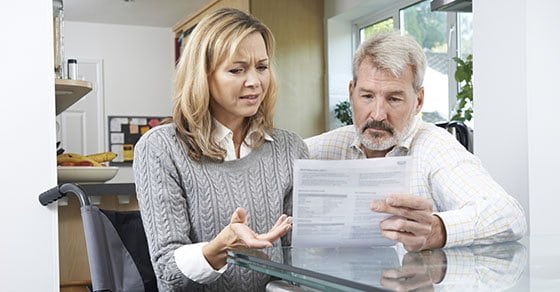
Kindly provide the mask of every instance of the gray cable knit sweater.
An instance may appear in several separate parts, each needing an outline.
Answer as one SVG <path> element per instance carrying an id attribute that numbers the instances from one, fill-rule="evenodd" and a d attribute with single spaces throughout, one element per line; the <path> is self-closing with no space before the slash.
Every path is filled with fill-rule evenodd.
<path id="1" fill-rule="evenodd" d="M 172 123 L 154 128 L 144 135 L 136 145 L 133 166 L 138 200 L 147 237 L 152 262 L 160 291 L 263 291 L 270 277 L 231 265 L 217 281 L 207 285 L 201 285 L 187 278 L 178 268 L 174 259 L 174 251 L 182 245 L 212 240 L 229 222 L 231 215 L 237 207 L 244 207 L 249 214 L 248 224 L 256 233 L 265 233 L 272 227 L 279 216 L 283 213 L 291 214 L 292 200 L 292 167 L 294 159 L 308 158 L 308 151 L 302 139 L 295 134 L 284 130 L 275 129 L 271 134 L 273 141 L 267 141 L 260 147 L 242 159 L 224 162 L 218 162 L 203 158 L 200 162 L 189 158 L 185 149 L 175 135 L 175 128 Z M 284 237 L 282 244 L 290 244 Z M 280 245 L 279 241 L 274 245 Z"/>

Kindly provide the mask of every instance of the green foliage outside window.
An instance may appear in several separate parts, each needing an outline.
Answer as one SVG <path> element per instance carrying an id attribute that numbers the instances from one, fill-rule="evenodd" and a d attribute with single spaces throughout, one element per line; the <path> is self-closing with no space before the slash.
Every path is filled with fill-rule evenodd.
<path id="1" fill-rule="evenodd" d="M 425 1 L 423 2 L 403 10 L 401 16 L 405 24 L 405 32 L 415 38 L 422 47 L 434 51 L 447 52 L 447 13 L 443 12 L 432 12 L 430 6 L 430 1 Z"/>
<path id="2" fill-rule="evenodd" d="M 362 41 L 372 36 L 382 32 L 390 32 L 394 30 L 393 19 L 394 18 L 389 18 L 384 20 L 368 26 L 364 28 L 363 29 L 363 37 Z"/>
<path id="3" fill-rule="evenodd" d="M 455 79 L 458 83 L 462 85 L 460 89 L 457 93 L 457 102 L 455 108 L 455 113 L 450 120 L 462 121 L 463 122 L 472 120 L 473 111 L 472 107 L 473 99 L 473 91 L 472 76 L 473 72 L 472 61 L 472 53 L 466 57 L 465 61 L 455 56 L 453 59 L 457 64 L 457 68 L 455 74 Z"/>

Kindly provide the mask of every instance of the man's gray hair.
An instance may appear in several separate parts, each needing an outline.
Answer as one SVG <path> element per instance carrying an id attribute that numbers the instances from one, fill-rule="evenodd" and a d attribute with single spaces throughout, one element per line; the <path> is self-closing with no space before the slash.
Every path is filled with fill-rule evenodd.
<path id="1" fill-rule="evenodd" d="M 398 77 L 403 73 L 407 66 L 411 66 L 414 76 L 413 87 L 417 90 L 422 87 L 426 66 L 426 58 L 422 49 L 413 37 L 406 35 L 401 35 L 399 31 L 394 31 L 387 33 L 381 33 L 373 36 L 365 40 L 358 48 L 353 59 L 353 77 L 354 83 L 356 83 L 359 66 L 365 61 L 369 62 L 375 67 L 382 70 L 390 72 L 394 77 Z"/>

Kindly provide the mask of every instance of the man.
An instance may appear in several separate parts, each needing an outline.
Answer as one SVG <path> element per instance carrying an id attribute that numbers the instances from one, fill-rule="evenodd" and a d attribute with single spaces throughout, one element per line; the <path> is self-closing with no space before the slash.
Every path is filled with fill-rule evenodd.
<path id="1" fill-rule="evenodd" d="M 353 79 L 349 84 L 349 97 L 352 108 L 354 125 L 343 127 L 306 139 L 311 159 L 359 159 L 411 155 L 414 167 L 411 177 L 411 194 L 392 194 L 384 200 L 372 200 L 370 210 L 393 215 L 379 224 L 384 237 L 401 242 L 408 252 L 450 246 L 466 246 L 474 244 L 486 244 L 520 239 L 525 233 L 527 228 L 522 206 L 496 183 L 482 166 L 480 160 L 467 151 L 456 139 L 445 130 L 424 122 L 415 116 L 421 111 L 424 99 L 423 79 L 426 65 L 425 56 L 421 48 L 413 38 L 394 32 L 375 36 L 362 43 L 355 54 L 353 62 Z"/>

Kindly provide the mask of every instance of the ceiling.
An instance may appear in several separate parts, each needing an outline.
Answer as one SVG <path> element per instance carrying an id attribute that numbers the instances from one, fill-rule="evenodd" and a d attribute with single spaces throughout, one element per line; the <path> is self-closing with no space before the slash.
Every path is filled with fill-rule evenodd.
<path id="1" fill-rule="evenodd" d="M 52 0 L 55 1 L 63 1 L 64 7 L 64 20 L 71 21 L 115 24 L 149 26 L 160 27 L 172 27 L 180 20 L 203 7 L 214 0 L 100 0 Z M 339 17 L 351 18 L 354 19 L 363 15 L 365 11 L 376 11 L 385 9 L 393 4 L 395 0 L 355 0 L 351 1 L 347 0 L 354 7 Z"/>
<path id="2" fill-rule="evenodd" d="M 192 13 L 206 5 L 211 0 L 105 0 L 63 0 L 64 8 L 64 20 L 71 21 L 115 24 L 132 25 L 162 27 L 171 27 L 184 17 Z"/>

